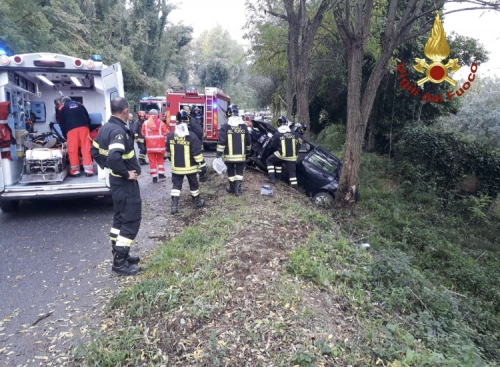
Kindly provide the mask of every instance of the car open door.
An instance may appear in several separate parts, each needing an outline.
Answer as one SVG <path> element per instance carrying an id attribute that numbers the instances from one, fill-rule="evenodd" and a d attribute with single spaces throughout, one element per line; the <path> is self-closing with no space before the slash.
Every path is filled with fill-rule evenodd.
<path id="1" fill-rule="evenodd" d="M 103 69 L 101 73 L 103 84 L 104 93 L 106 106 L 106 115 L 104 121 L 108 121 L 111 115 L 110 101 L 116 97 L 124 97 L 125 95 L 124 91 L 122 70 L 120 62 L 118 62 Z"/>

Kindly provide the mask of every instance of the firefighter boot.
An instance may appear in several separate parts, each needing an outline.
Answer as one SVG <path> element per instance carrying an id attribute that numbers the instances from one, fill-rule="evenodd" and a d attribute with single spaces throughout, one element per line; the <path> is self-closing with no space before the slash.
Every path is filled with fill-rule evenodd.
<path id="1" fill-rule="evenodd" d="M 139 158 L 139 164 L 142 165 L 146 165 L 148 164 L 146 160 L 143 158 Z"/>
<path id="2" fill-rule="evenodd" d="M 173 215 L 178 213 L 178 209 L 179 197 L 177 196 L 172 196 L 171 199 L 171 214 Z"/>
<path id="3" fill-rule="evenodd" d="M 192 197 L 193 205 L 193 209 L 198 209 L 204 206 L 205 205 L 205 201 L 198 196 L 194 197 Z"/>
<path id="4" fill-rule="evenodd" d="M 275 173 L 270 173 L 268 179 L 266 179 L 266 182 L 273 183 L 273 185 L 276 181 L 276 177 Z"/>
<path id="5" fill-rule="evenodd" d="M 112 271 L 120 275 L 135 275 L 139 272 L 140 268 L 132 264 L 127 261 L 127 257 L 130 249 L 129 247 L 119 246 L 115 246 L 115 253 L 112 267 Z"/>
<path id="6" fill-rule="evenodd" d="M 153 177 L 153 181 L 151 182 L 155 183 L 158 183 L 158 178 L 157 177 Z"/>
<path id="7" fill-rule="evenodd" d="M 140 262 L 140 258 L 137 256 L 132 256 L 128 255 L 126 260 L 131 264 L 138 264 Z M 112 253 L 114 257 L 116 253 L 116 252 L 114 243 L 113 245 L 112 243 Z"/>
<path id="8" fill-rule="evenodd" d="M 237 196 L 241 196 L 243 194 L 242 189 L 242 181 L 240 180 L 236 180 L 235 183 L 235 195 Z"/>
<path id="9" fill-rule="evenodd" d="M 229 187 L 226 188 L 226 189 L 228 193 L 233 193 L 234 195 L 235 191 L 235 183 L 233 181 L 229 181 Z"/>

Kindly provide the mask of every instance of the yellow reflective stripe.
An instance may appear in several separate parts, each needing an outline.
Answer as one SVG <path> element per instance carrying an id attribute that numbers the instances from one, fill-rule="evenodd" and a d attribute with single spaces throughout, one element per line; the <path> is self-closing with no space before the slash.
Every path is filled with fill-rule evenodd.
<path id="1" fill-rule="evenodd" d="M 245 135 L 241 134 L 240 133 L 241 141 L 241 149 L 244 153 L 245 141 Z"/>
<path id="2" fill-rule="evenodd" d="M 228 155 L 232 156 L 233 154 L 233 145 L 232 134 L 230 135 L 228 135 Z"/>
<path id="3" fill-rule="evenodd" d="M 124 150 L 125 150 L 125 148 L 124 144 L 118 143 L 114 143 L 108 146 L 109 150 L 117 149 Z"/>
<path id="4" fill-rule="evenodd" d="M 201 168 L 202 167 L 206 167 L 207 166 L 206 162 L 204 162 L 198 166 Z"/>
<path id="5" fill-rule="evenodd" d="M 225 155 L 224 157 L 224 161 L 231 162 L 242 162 L 246 160 L 246 158 L 245 154 L 241 154 L 239 155 L 231 155 L 233 156 Z"/>
<path id="6" fill-rule="evenodd" d="M 281 150 L 286 157 L 287 152 L 286 151 L 286 140 L 281 140 Z"/>
<path id="7" fill-rule="evenodd" d="M 171 196 L 180 196 L 181 191 L 176 189 L 172 189 L 171 192 Z"/>
<path id="8" fill-rule="evenodd" d="M 217 151 L 220 152 L 224 152 L 225 148 L 225 146 L 223 145 L 217 145 Z"/>
<path id="9" fill-rule="evenodd" d="M 293 157 L 297 156 L 296 155 L 296 139 L 292 139 L 292 147 Z"/>
<path id="10" fill-rule="evenodd" d="M 199 194 L 199 190 L 194 190 L 196 191 L 190 191 L 192 197 L 193 196 L 198 196 Z"/>
<path id="11" fill-rule="evenodd" d="M 113 176 L 122 178 L 121 177 L 123 176 L 114 173 L 111 169 L 110 172 L 110 174 Z"/>
<path id="12" fill-rule="evenodd" d="M 99 149 L 99 154 L 106 156 L 108 156 L 109 152 L 110 151 L 100 148 Z"/>
<path id="13" fill-rule="evenodd" d="M 237 175 L 235 177 L 236 180 L 242 181 L 243 180 L 243 176 Z"/>
<path id="14" fill-rule="evenodd" d="M 191 167 L 190 156 L 190 147 L 186 145 L 184 147 L 184 162 L 185 168 L 189 168 Z"/>
<path id="15" fill-rule="evenodd" d="M 173 167 L 171 168 L 171 172 L 175 174 L 185 174 L 198 173 L 198 167 L 196 166 L 192 166 L 194 167 L 185 168 Z"/>
<path id="16" fill-rule="evenodd" d="M 133 242 L 133 240 L 126 238 L 120 235 L 118 235 L 117 240 L 117 246 L 123 246 L 130 247 Z"/>
<path id="17" fill-rule="evenodd" d="M 200 154 L 196 156 L 194 156 L 194 160 L 199 163 L 203 161 L 203 156 L 204 155 Z"/>
<path id="18" fill-rule="evenodd" d="M 111 228 L 110 233 L 114 234 L 119 235 L 120 231 L 120 230 L 115 228 Z"/>
<path id="19" fill-rule="evenodd" d="M 168 154 L 172 163 L 172 167 L 174 165 L 175 157 L 175 146 L 174 142 L 171 142 L 170 145 L 170 152 Z"/>
<path id="20" fill-rule="evenodd" d="M 99 149 L 99 145 L 96 140 L 92 140 L 94 141 L 92 143 L 95 148 Z"/>
<path id="21" fill-rule="evenodd" d="M 126 154 L 122 154 L 122 159 L 130 159 L 134 157 L 135 155 L 135 151 L 132 150 L 132 151 Z"/>

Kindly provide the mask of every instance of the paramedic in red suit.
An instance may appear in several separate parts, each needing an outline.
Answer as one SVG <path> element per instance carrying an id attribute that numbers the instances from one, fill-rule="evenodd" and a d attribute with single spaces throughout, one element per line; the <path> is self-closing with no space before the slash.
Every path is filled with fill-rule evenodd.
<path id="1" fill-rule="evenodd" d="M 168 133 L 168 129 L 165 123 L 158 118 L 158 112 L 155 108 L 149 111 L 149 117 L 143 124 L 141 134 L 145 137 L 147 153 L 149 159 L 150 169 L 150 174 L 153 178 L 153 183 L 157 183 L 158 179 L 165 179 L 164 157 L 166 149 L 166 137 Z"/>
<path id="2" fill-rule="evenodd" d="M 70 164 L 70 176 L 79 177 L 80 173 L 79 148 L 81 151 L 84 170 L 87 177 L 93 176 L 93 162 L 90 150 L 91 148 L 91 141 L 89 137 L 91 120 L 85 107 L 81 104 L 72 100 L 67 96 L 63 96 L 61 99 L 62 104 L 59 108 L 59 123 L 63 134 L 67 141 L 68 147 L 68 153 Z"/>

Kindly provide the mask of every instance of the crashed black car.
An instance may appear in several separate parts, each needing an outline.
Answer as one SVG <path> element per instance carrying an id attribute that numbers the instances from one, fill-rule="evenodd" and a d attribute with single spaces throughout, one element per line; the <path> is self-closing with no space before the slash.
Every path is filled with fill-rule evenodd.
<path id="1" fill-rule="evenodd" d="M 342 165 L 341 160 L 331 153 L 309 141 L 304 139 L 303 143 L 298 153 L 297 166 L 297 178 L 299 186 L 318 204 L 329 204 L 333 203 L 341 173 Z M 272 152 L 269 145 L 272 135 L 277 132 L 277 129 L 268 123 L 257 120 L 252 120 L 253 127 L 249 130 L 252 137 L 252 147 L 251 154 L 247 162 L 247 166 L 254 168 L 267 173 L 267 169 L 266 160 Z M 288 174 L 284 166 L 281 179 L 288 183 Z"/>

